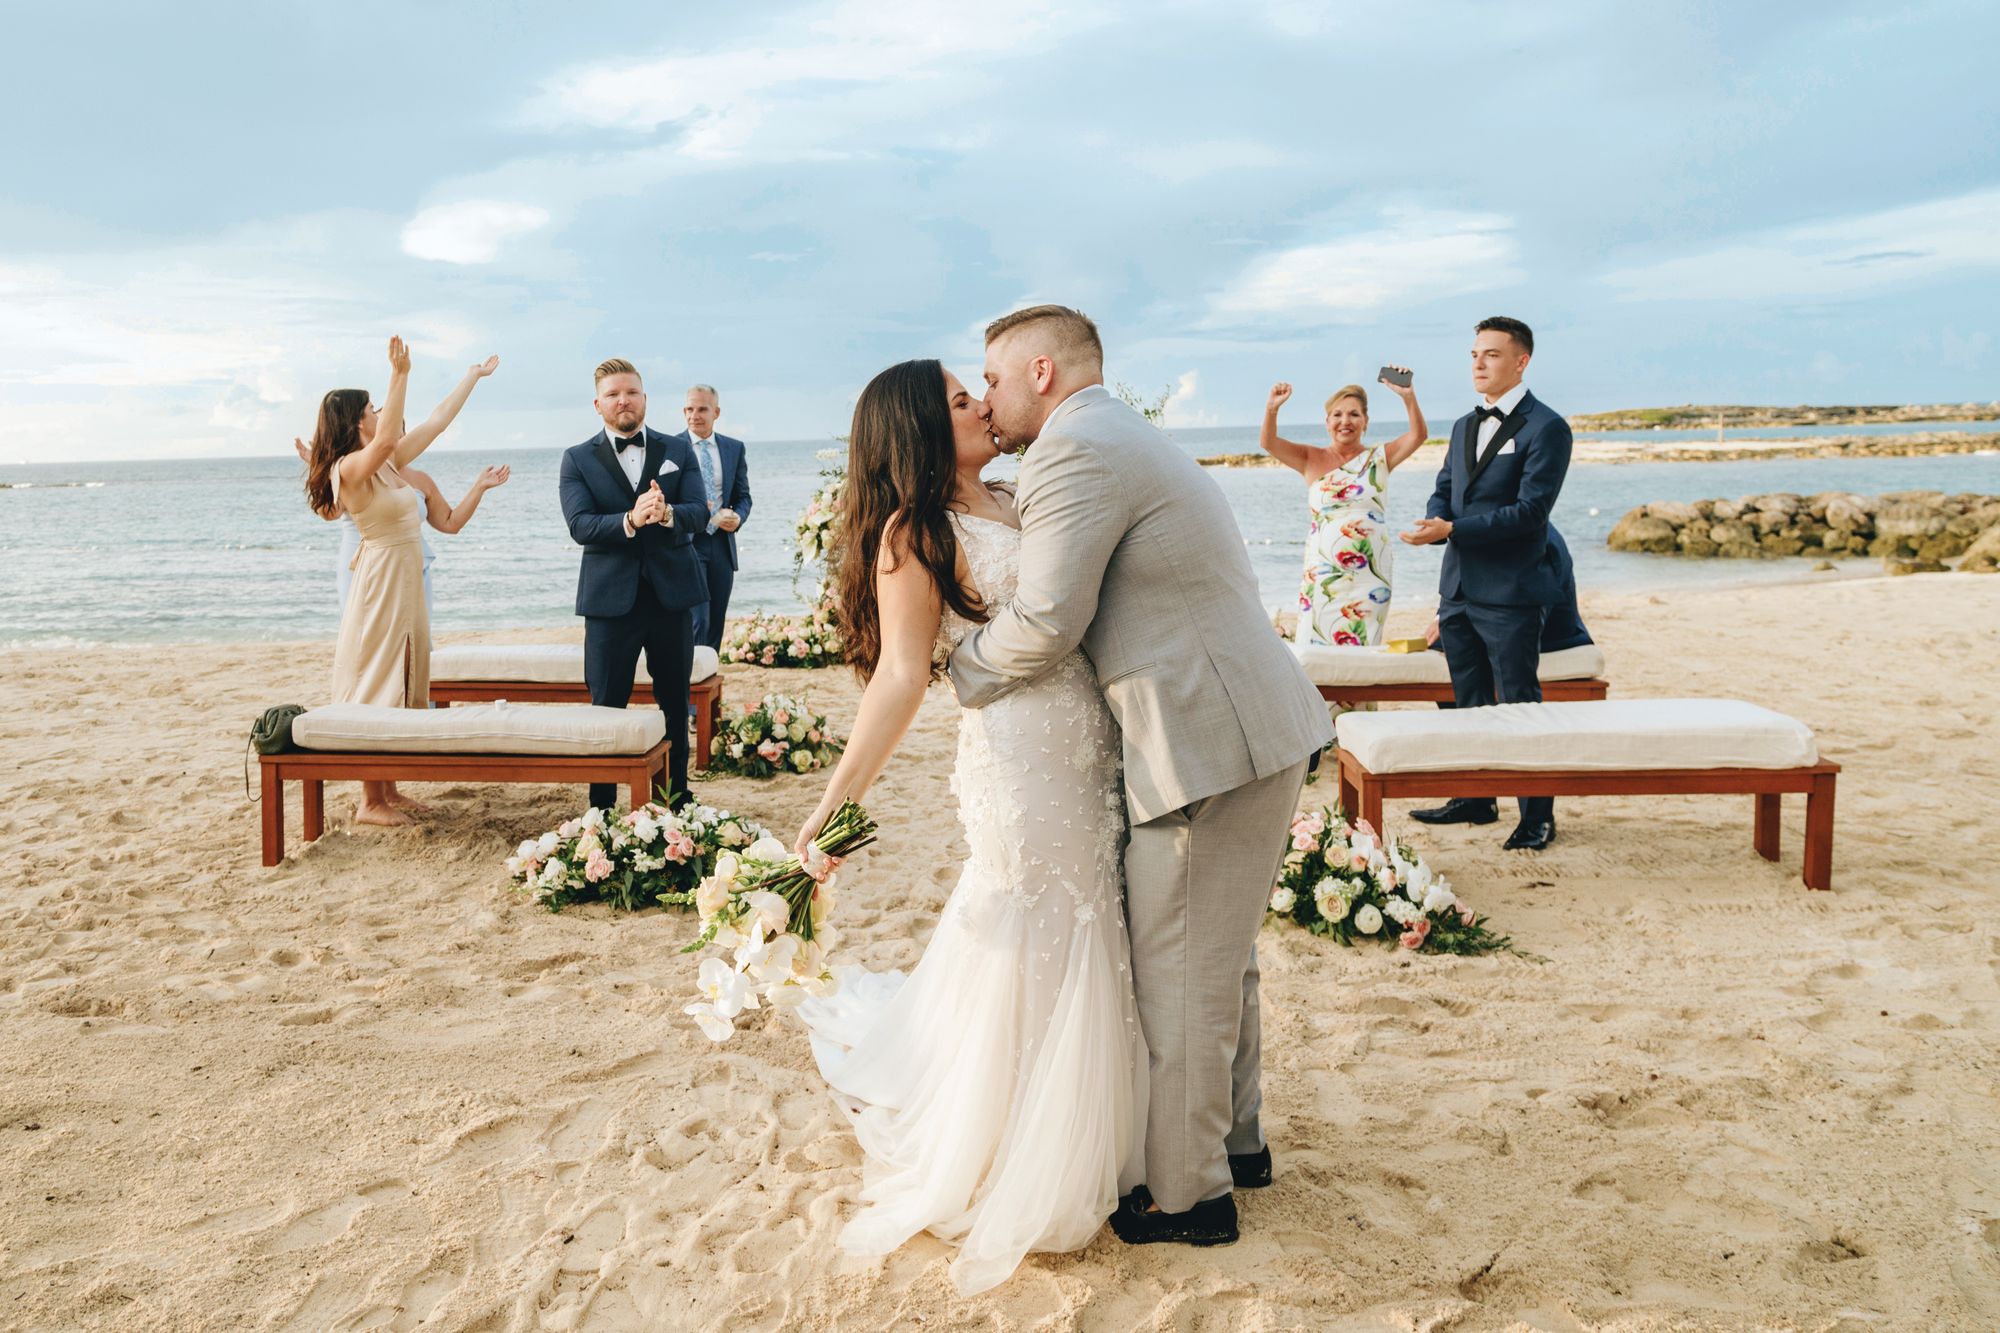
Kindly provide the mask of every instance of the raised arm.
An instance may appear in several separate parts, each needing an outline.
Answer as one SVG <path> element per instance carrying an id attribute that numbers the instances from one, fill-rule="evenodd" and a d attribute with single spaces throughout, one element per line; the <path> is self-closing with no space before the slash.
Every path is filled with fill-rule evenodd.
<path id="1" fill-rule="evenodd" d="M 1413 386 L 1404 386 L 1384 381 L 1386 386 L 1403 400 L 1408 417 L 1409 425 L 1407 430 L 1384 446 L 1384 457 L 1388 468 L 1392 471 L 1409 458 L 1425 443 L 1428 437 L 1427 423 L 1419 405 Z M 1394 369 L 1408 371 L 1403 367 L 1390 367 Z"/>
<path id="2" fill-rule="evenodd" d="M 861 800 L 885 767 L 916 716 L 931 680 L 932 657 L 942 613 L 942 602 L 935 581 L 891 527 L 876 565 L 875 582 L 881 629 L 881 655 L 861 698 L 856 720 L 842 756 L 817 807 L 804 824 L 794 847 L 799 853 L 845 799 Z"/>
<path id="3" fill-rule="evenodd" d="M 414 460 L 448 427 L 464 406 L 477 383 L 497 369 L 499 359 L 496 355 L 468 369 L 459 383 L 425 420 L 404 434 L 397 446 L 396 461 L 399 465 Z"/>
<path id="4" fill-rule="evenodd" d="M 950 659 L 952 682 L 962 705 L 980 708 L 1035 678 L 1078 646 L 1095 615 L 1105 569 L 1126 528 L 1122 508 L 1125 487 L 1091 447 L 1071 438 L 1045 436 L 1036 442 L 1023 469 L 1018 504 L 1022 522 L 1021 556 L 1016 597 L 985 625 L 969 633 Z"/>
<path id="5" fill-rule="evenodd" d="M 462 530 L 470 520 L 487 490 L 505 484 L 511 474 L 508 466 L 489 466 L 482 469 L 463 499 L 455 506 L 448 503 L 434 480 L 425 473 L 412 468 L 401 469 L 403 477 L 424 494 L 426 502 L 426 519 L 433 528 L 443 533 L 454 534 Z"/>
<path id="6" fill-rule="evenodd" d="M 1292 385 L 1280 381 L 1270 391 L 1260 429 L 1259 444 L 1266 453 L 1310 480 L 1325 470 L 1318 456 L 1321 451 L 1309 446 L 1280 437 L 1277 433 L 1277 417 L 1279 409 L 1292 395 Z"/>
<path id="7" fill-rule="evenodd" d="M 1572 432 L 1566 421 L 1557 416 L 1541 433 L 1524 460 L 1515 503 L 1455 520 L 1450 539 L 1461 546 L 1474 546 L 1518 539 L 1545 528 L 1564 481 L 1572 452 Z"/>
<path id="8" fill-rule="evenodd" d="M 403 435 L 404 408 L 411 361 L 408 347 L 399 336 L 391 336 L 388 353 L 392 374 L 383 405 L 378 413 L 374 433 L 367 444 L 342 458 L 337 465 L 342 488 L 350 492 L 365 483 L 370 483 L 383 464 L 399 457 L 396 449 Z"/>

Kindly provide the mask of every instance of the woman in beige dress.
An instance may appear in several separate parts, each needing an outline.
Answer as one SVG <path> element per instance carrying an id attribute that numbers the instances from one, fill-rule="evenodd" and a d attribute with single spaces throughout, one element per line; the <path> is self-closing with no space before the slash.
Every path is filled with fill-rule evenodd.
<path id="1" fill-rule="evenodd" d="M 430 632 L 423 580 L 422 525 L 426 498 L 399 472 L 425 450 L 462 406 L 477 382 L 497 368 L 497 356 L 469 369 L 451 396 L 423 425 L 405 432 L 403 411 L 411 360 L 406 344 L 397 336 L 388 345 L 393 377 L 379 413 L 364 389 L 331 390 L 322 401 L 310 452 L 305 491 L 312 508 L 324 518 L 344 510 L 362 533 L 334 656 L 332 701 L 410 708 L 428 707 Z M 388 782 L 365 782 L 355 823 L 409 824 L 408 801 Z"/>

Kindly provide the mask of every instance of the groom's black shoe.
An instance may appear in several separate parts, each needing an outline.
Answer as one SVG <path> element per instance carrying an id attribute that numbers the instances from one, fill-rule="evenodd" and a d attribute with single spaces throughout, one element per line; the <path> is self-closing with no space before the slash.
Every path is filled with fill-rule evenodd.
<path id="1" fill-rule="evenodd" d="M 1268 1145 L 1251 1153 L 1229 1154 L 1229 1163 L 1234 1186 L 1240 1189 L 1262 1188 L 1271 1184 L 1273 1177 L 1272 1157 Z"/>
<path id="2" fill-rule="evenodd" d="M 1556 832 L 1555 822 L 1551 819 L 1532 823 L 1522 821 L 1503 844 L 1505 850 L 1543 850 L 1555 840 Z"/>
<path id="3" fill-rule="evenodd" d="M 1411 818 L 1432 825 L 1459 824 L 1485 825 L 1496 822 L 1499 817 L 1494 799 L 1452 798 L 1442 806 L 1410 811 Z"/>
<path id="4" fill-rule="evenodd" d="M 1199 1246 L 1230 1245 L 1239 1239 L 1236 1207 L 1232 1195 L 1200 1202 L 1184 1213 L 1152 1211 L 1152 1196 L 1143 1184 L 1123 1197 L 1109 1220 L 1115 1234 L 1126 1244 L 1177 1243 Z"/>

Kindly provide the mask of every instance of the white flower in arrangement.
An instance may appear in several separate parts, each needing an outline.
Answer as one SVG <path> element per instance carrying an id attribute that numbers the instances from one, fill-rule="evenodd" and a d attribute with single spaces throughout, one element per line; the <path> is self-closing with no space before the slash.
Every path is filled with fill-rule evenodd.
<path id="1" fill-rule="evenodd" d="M 741 962 L 741 953 L 739 949 L 739 966 L 743 966 L 756 981 L 770 985 L 783 983 L 792 979 L 796 957 L 802 942 L 796 935 L 786 933 L 775 936 L 763 946 L 760 957 L 746 965 Z"/>
<path id="2" fill-rule="evenodd" d="M 703 960 L 698 970 L 697 987 L 709 1000 L 715 1013 L 722 1018 L 733 1018 L 744 1010 L 759 1008 L 755 990 L 748 979 L 721 958 L 711 957 Z"/>
<path id="3" fill-rule="evenodd" d="M 757 839 L 745 850 L 744 857 L 750 860 L 772 864 L 782 863 L 788 858 L 789 852 L 783 843 L 776 838 L 768 835 Z"/>
<path id="4" fill-rule="evenodd" d="M 801 749 L 793 753 L 790 758 L 791 765 L 797 772 L 805 773 L 813 770 L 817 763 L 815 756 L 808 750 Z"/>
<path id="5" fill-rule="evenodd" d="M 746 718 L 736 726 L 737 735 L 746 743 L 755 743 L 760 737 L 760 728 L 754 720 Z"/>
<path id="6" fill-rule="evenodd" d="M 1416 905 L 1409 902 L 1398 895 L 1391 895 L 1386 900 L 1383 911 L 1400 925 L 1407 927 L 1423 915 Z"/>
<path id="7" fill-rule="evenodd" d="M 715 875 L 702 879 L 696 890 L 695 897 L 696 910 L 704 921 L 727 906 L 730 896 L 729 884 Z"/>
<path id="8" fill-rule="evenodd" d="M 685 1006 L 683 1012 L 693 1017 L 700 1029 L 710 1040 L 720 1042 L 728 1039 L 734 1032 L 733 1024 L 719 1015 L 713 1005 L 697 1002 Z"/>
<path id="9" fill-rule="evenodd" d="M 741 874 L 741 862 L 735 854 L 724 852 L 718 854 L 715 864 L 712 869 L 713 878 L 721 882 L 727 887 L 731 887 Z"/>
<path id="10" fill-rule="evenodd" d="M 1314 903 L 1321 917 L 1330 922 L 1338 922 L 1345 919 L 1351 906 L 1351 901 L 1342 883 L 1331 876 L 1320 880 L 1314 890 Z"/>
<path id="11" fill-rule="evenodd" d="M 733 742 L 728 745 L 727 749 L 731 758 L 740 759 L 744 756 L 746 748 L 742 742 Z"/>
<path id="12" fill-rule="evenodd" d="M 1373 935 L 1381 929 L 1383 922 L 1382 914 L 1371 904 L 1365 904 L 1355 913 L 1353 925 L 1356 930 L 1365 935 Z"/>
<path id="13" fill-rule="evenodd" d="M 794 720 L 786 730 L 786 734 L 791 741 L 796 742 L 803 741 L 810 729 L 809 723 L 803 718 Z"/>
<path id="14" fill-rule="evenodd" d="M 779 894 L 765 890 L 756 890 L 744 895 L 743 901 L 750 909 L 756 923 L 766 932 L 774 934 L 785 932 L 789 924 L 790 914 L 790 904 Z"/>
<path id="15" fill-rule="evenodd" d="M 594 830 L 602 830 L 604 826 L 604 814 L 600 808 L 593 806 L 587 809 L 580 819 L 582 827 Z"/>
<path id="16" fill-rule="evenodd" d="M 1421 901 L 1422 910 L 1427 914 L 1448 911 L 1457 906 L 1457 899 L 1443 879 L 1436 879 L 1428 885 Z"/>
<path id="17" fill-rule="evenodd" d="M 569 871 L 569 866 L 559 858 L 551 858 L 544 865 L 541 875 L 541 879 L 544 884 L 557 884 Z"/>
<path id="18" fill-rule="evenodd" d="M 560 842 L 558 835 L 554 830 L 544 833 L 536 843 L 536 855 L 545 858 L 554 853 Z"/>
<path id="19" fill-rule="evenodd" d="M 1295 905 L 1295 895 L 1291 889 L 1282 885 L 1275 889 L 1270 899 L 1269 910 L 1276 913 L 1284 914 L 1292 911 Z"/>
<path id="20" fill-rule="evenodd" d="M 634 817 L 630 826 L 633 835 L 641 841 L 650 843 L 657 838 L 660 832 L 660 824 L 646 813 L 640 812 Z"/>

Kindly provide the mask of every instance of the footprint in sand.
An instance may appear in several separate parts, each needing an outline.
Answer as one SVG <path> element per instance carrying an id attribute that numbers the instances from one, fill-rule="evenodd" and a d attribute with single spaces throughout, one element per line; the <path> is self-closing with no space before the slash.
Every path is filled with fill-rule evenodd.
<path id="1" fill-rule="evenodd" d="M 406 1195 L 410 1188 L 403 1180 L 387 1180 L 300 1215 L 285 1225 L 264 1248 L 268 1254 L 282 1254 L 326 1244 L 344 1234 L 355 1219 L 373 1203 Z"/>

